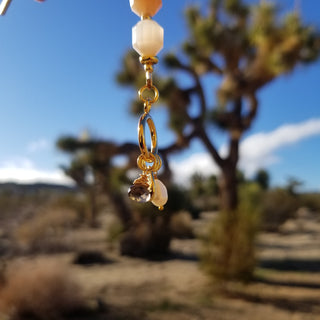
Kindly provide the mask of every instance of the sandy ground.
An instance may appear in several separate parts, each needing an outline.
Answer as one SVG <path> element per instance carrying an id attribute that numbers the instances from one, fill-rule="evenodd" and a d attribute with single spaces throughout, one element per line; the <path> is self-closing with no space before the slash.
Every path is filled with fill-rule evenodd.
<path id="1" fill-rule="evenodd" d="M 320 222 L 310 217 L 302 220 L 288 221 L 280 234 L 261 234 L 257 244 L 259 263 L 256 282 L 246 285 L 235 283 L 221 286 L 211 283 L 205 274 L 200 270 L 197 256 L 201 244 L 197 239 L 180 240 L 176 239 L 172 241 L 172 251 L 177 253 L 165 261 L 149 261 L 119 256 L 115 247 L 112 251 L 107 245 L 105 229 L 82 230 L 73 236 L 75 241 L 81 241 L 83 248 L 102 252 L 110 261 L 106 263 L 86 266 L 73 264 L 74 254 L 63 254 L 41 257 L 58 261 L 62 264 L 67 264 L 82 287 L 86 296 L 92 298 L 92 304 L 102 305 L 101 312 L 81 319 L 100 320 L 235 320 L 320 320 Z M 195 221 L 197 228 L 200 221 Z"/>
<path id="2" fill-rule="evenodd" d="M 304 221 L 290 221 L 283 229 L 283 234 L 261 234 L 257 245 L 260 259 L 260 266 L 257 270 L 258 280 L 249 285 L 231 284 L 223 288 L 213 285 L 202 272 L 196 259 L 200 244 L 198 240 L 173 240 L 172 245 L 172 250 L 180 254 L 174 258 L 159 262 L 155 262 L 118 256 L 115 252 L 106 251 L 106 255 L 110 258 L 111 262 L 104 265 L 95 265 L 87 267 L 73 265 L 74 273 L 78 278 L 89 295 L 98 297 L 117 310 L 123 311 L 115 319 L 145 319 L 156 320 L 160 319 L 189 320 L 248 320 L 252 319 L 265 320 L 320 320 L 320 223 L 312 219 L 304 219 Z M 98 243 L 106 234 L 97 232 L 90 237 L 91 244 Z"/>

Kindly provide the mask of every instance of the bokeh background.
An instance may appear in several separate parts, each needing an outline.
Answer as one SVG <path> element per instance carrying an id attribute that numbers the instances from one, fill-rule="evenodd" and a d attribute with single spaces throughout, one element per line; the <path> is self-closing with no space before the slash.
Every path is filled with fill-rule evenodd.
<path id="1" fill-rule="evenodd" d="M 144 76 L 136 54 L 131 52 L 131 28 L 140 20 L 130 9 L 129 1 L 77 0 L 13 1 L 4 16 L 0 16 L 0 71 L 1 105 L 0 130 L 1 142 L 0 169 L 0 319 L 271 319 L 297 319 L 316 320 L 320 315 L 320 153 L 319 20 L 320 2 L 307 0 L 249 1 L 163 1 L 163 6 L 154 18 L 165 30 L 165 42 L 155 69 L 155 84 L 160 90 L 161 99 L 152 110 L 164 162 L 160 177 L 168 187 L 169 201 L 163 213 L 148 205 L 136 205 L 127 199 L 126 191 L 136 177 L 135 162 L 139 150 L 137 146 L 137 123 L 143 108 L 135 101 Z M 258 110 L 249 125 L 238 123 L 249 109 L 252 96 L 258 100 Z M 202 127 L 219 156 L 213 156 L 198 129 Z M 239 52 L 242 56 L 233 67 L 225 68 L 231 52 Z M 199 118 L 199 91 L 204 94 L 207 109 Z M 239 98 L 243 104 L 235 122 L 226 117 L 235 114 Z M 209 55 L 217 64 L 216 71 L 204 64 Z M 248 68 L 259 52 L 261 59 L 255 68 Z M 237 147 L 232 149 L 230 139 L 235 130 Z M 216 161 L 229 156 L 230 161 L 224 167 Z M 236 194 L 233 202 L 225 199 L 228 194 Z M 200 86 L 194 87 L 194 80 L 200 80 Z M 245 90 L 247 81 L 253 85 Z"/>

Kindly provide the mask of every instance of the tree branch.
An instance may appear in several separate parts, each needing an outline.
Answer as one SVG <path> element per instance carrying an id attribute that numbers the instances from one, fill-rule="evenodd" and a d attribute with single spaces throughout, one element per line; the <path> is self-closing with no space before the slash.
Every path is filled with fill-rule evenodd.
<path id="1" fill-rule="evenodd" d="M 197 57 L 198 61 L 199 61 L 205 64 L 207 68 L 207 71 L 211 71 L 217 73 L 219 75 L 223 75 L 223 70 L 215 63 L 209 58 L 205 57 Z"/>
<path id="2" fill-rule="evenodd" d="M 199 76 L 191 66 L 185 65 L 178 61 L 176 67 L 189 73 L 193 77 L 195 84 L 194 90 L 198 97 L 199 98 L 200 112 L 199 116 L 192 119 L 190 119 L 194 127 L 194 130 L 188 139 L 188 141 L 197 136 L 204 144 L 218 165 L 221 166 L 223 165 L 224 161 L 220 156 L 214 144 L 210 140 L 204 128 L 204 121 L 207 110 L 207 105 L 205 97 L 204 92 Z M 180 150 L 178 145 L 174 145 L 170 146 L 175 150 Z M 168 151 L 172 152 L 173 150 L 169 147 Z"/>
<path id="3" fill-rule="evenodd" d="M 242 121 L 242 126 L 243 130 L 246 130 L 250 128 L 252 122 L 255 118 L 257 113 L 258 105 L 258 101 L 254 93 L 251 93 L 247 95 L 247 97 L 249 101 L 249 113 L 248 111 L 247 115 L 243 116 Z"/>
<path id="4" fill-rule="evenodd" d="M 210 140 L 206 132 L 202 126 L 200 128 L 200 125 L 197 129 L 198 132 L 198 136 L 204 144 L 208 150 L 211 155 L 214 159 L 220 168 L 221 167 L 222 167 L 224 163 L 225 160 L 221 158 L 215 146 Z"/>
<path id="5" fill-rule="evenodd" d="M 198 135 L 194 129 L 191 133 L 179 139 L 179 141 L 176 141 L 172 144 L 164 148 L 160 149 L 159 148 L 159 153 L 166 156 L 169 154 L 180 151 L 181 150 L 187 147 L 192 139 Z"/>

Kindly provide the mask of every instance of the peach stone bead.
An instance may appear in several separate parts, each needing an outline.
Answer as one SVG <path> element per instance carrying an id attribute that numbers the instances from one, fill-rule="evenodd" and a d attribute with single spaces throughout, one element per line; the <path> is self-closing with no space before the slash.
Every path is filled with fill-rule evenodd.
<path id="1" fill-rule="evenodd" d="M 165 186 L 159 179 L 155 179 L 155 192 L 152 197 L 151 200 L 154 205 L 158 207 L 162 207 L 163 206 L 167 203 L 168 197 L 168 195 L 167 190 Z"/>
<path id="2" fill-rule="evenodd" d="M 132 45 L 135 50 L 141 55 L 139 56 L 147 57 L 151 57 L 156 56 L 158 52 L 162 49 L 163 45 L 164 31 L 162 27 L 155 21 L 150 19 L 145 19 L 147 20 L 142 20 L 137 23 L 132 29 Z"/>
<path id="3" fill-rule="evenodd" d="M 146 16 L 152 17 L 157 13 L 162 6 L 162 0 L 130 0 L 130 2 L 131 10 L 140 17 L 148 17 Z"/>

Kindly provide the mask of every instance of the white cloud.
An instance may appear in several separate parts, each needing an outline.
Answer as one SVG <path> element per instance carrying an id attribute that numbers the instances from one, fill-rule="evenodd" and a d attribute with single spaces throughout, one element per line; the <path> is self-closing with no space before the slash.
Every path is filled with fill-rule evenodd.
<path id="1" fill-rule="evenodd" d="M 212 157 L 207 153 L 197 153 L 192 155 L 188 158 L 182 161 L 178 162 L 170 162 L 170 167 L 174 175 L 174 180 L 178 183 L 183 184 L 187 184 L 189 179 L 194 173 L 198 173 L 207 176 L 214 174 L 219 174 L 219 168 L 212 159 Z"/>
<path id="2" fill-rule="evenodd" d="M 286 146 L 289 146 L 309 137 L 320 134 L 320 119 L 310 119 L 310 120 L 295 124 L 286 124 L 268 133 L 259 133 L 250 136 L 243 141 L 240 146 L 240 167 L 244 170 L 247 175 L 252 175 L 258 168 L 267 167 L 276 162 L 280 161 L 280 158 L 274 153 L 278 150 Z"/>
<path id="3" fill-rule="evenodd" d="M 55 170 L 45 170 L 36 168 L 33 164 L 29 159 L 22 158 L 20 159 L 16 159 L 13 161 L 6 161 L 0 164 L 0 182 L 5 182 L 28 183 L 49 183 L 67 185 L 74 185 L 71 179 L 65 176 L 62 170 L 57 169 Z"/>
<path id="4" fill-rule="evenodd" d="M 33 153 L 42 150 L 47 149 L 49 147 L 49 143 L 46 139 L 42 138 L 37 140 L 36 140 L 29 143 L 27 147 L 27 151 L 30 153 Z"/>
<path id="5" fill-rule="evenodd" d="M 265 168 L 281 160 L 276 154 L 276 151 L 284 147 L 291 145 L 309 137 L 317 135 L 320 135 L 320 119 L 310 119 L 310 120 L 295 124 L 286 124 L 270 132 L 265 133 L 265 132 L 254 134 L 243 140 L 240 145 L 240 160 L 239 165 L 246 175 L 250 176 L 260 168 Z M 181 183 L 186 183 L 193 173 L 197 172 L 206 176 L 219 173 L 219 169 L 208 153 L 197 153 L 182 161 L 178 162 L 173 161 L 169 164 L 174 173 L 175 181 Z M 220 149 L 220 154 L 225 155 L 228 147 L 224 144 Z"/>

